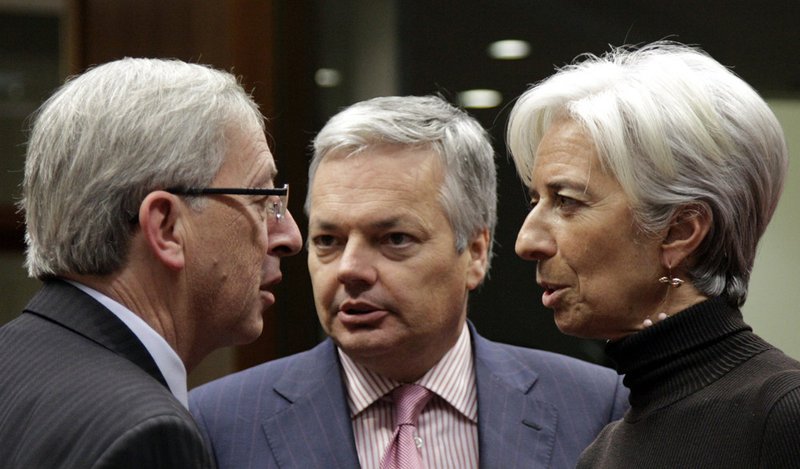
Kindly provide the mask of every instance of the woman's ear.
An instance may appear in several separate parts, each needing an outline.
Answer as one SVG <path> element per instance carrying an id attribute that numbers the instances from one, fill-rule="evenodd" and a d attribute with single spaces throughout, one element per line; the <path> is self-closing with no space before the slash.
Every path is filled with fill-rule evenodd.
<path id="1" fill-rule="evenodd" d="M 176 196 L 163 191 L 155 191 L 148 194 L 140 205 L 139 212 L 139 223 L 148 247 L 154 257 L 170 270 L 180 270 L 185 266 L 184 249 L 185 238 L 182 225 L 182 215 L 185 211 L 185 207 Z"/>
<path id="2" fill-rule="evenodd" d="M 667 268 L 680 265 L 691 257 L 706 237 L 713 221 L 713 216 L 709 208 L 704 204 L 692 204 L 681 207 L 675 214 L 662 244 L 662 261 Z"/>

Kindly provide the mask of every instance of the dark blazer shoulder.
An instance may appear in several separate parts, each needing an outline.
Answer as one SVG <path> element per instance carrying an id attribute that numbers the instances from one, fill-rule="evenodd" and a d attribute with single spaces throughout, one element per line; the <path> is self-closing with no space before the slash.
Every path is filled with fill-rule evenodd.
<path id="1" fill-rule="evenodd" d="M 0 387 L 0 415 L 3 419 L 0 429 L 0 460 L 10 467 L 144 467 L 148 461 L 160 461 L 180 467 L 211 467 L 211 459 L 191 416 L 160 380 L 118 351 L 111 350 L 103 344 L 110 336 L 125 335 L 114 320 L 105 325 L 98 321 L 90 327 L 92 337 L 87 336 L 79 324 L 88 318 L 75 318 L 77 325 L 64 324 L 56 318 L 70 314 L 79 316 L 85 312 L 78 304 L 95 308 L 96 302 L 87 302 L 84 294 L 73 288 L 65 290 L 65 311 L 56 311 L 60 304 L 52 299 L 44 303 L 33 301 L 31 309 L 0 329 L 0 375 L 10 378 L 13 385 Z M 136 459 L 127 459 L 125 455 L 139 454 Z M 88 314 L 103 314 L 103 310 L 95 310 Z M 112 461 L 110 466 L 104 465 L 103 461 Z M 150 467 L 167 467 L 161 463 Z M 107 317 L 114 316 L 106 310 Z"/>

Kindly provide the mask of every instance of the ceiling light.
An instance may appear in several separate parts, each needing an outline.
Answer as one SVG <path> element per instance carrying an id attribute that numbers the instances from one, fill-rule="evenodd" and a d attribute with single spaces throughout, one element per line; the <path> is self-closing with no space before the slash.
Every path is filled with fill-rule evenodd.
<path id="1" fill-rule="evenodd" d="M 502 96 L 499 91 L 488 89 L 473 89 L 458 93 L 457 98 L 460 105 L 465 108 L 492 108 L 498 106 L 502 101 Z"/>
<path id="2" fill-rule="evenodd" d="M 341 74 L 338 70 L 329 68 L 319 68 L 315 73 L 315 80 L 316 84 L 320 87 L 326 88 L 330 88 L 338 86 L 341 82 Z"/>
<path id="3" fill-rule="evenodd" d="M 489 45 L 488 53 L 493 59 L 508 60 L 513 60 L 525 58 L 530 54 L 530 45 L 527 41 L 519 40 L 500 40 Z"/>

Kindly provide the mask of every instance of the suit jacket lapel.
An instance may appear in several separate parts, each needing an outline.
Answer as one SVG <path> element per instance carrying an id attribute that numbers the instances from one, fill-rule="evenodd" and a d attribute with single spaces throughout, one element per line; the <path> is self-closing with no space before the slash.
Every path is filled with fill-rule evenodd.
<path id="1" fill-rule="evenodd" d="M 153 359 L 144 346 L 128 327 L 116 316 L 88 295 L 66 282 L 59 280 L 46 281 L 44 286 L 31 300 L 24 310 L 59 324 L 136 364 L 166 387 L 166 382 Z"/>
<path id="2" fill-rule="evenodd" d="M 328 339 L 299 361 L 275 383 L 273 388 L 285 401 L 285 405 L 279 408 L 271 415 L 265 416 L 262 427 L 275 458 L 281 467 L 324 468 L 355 468 L 359 467 L 348 405 L 335 345 Z"/>
<path id="3" fill-rule="evenodd" d="M 359 467 L 347 400 L 335 345 L 328 339 L 292 366 L 292 371 L 284 373 L 272 388 L 286 401 L 269 415 L 264 416 L 262 427 L 275 458 L 281 467 L 326 468 L 350 468 Z M 480 466 L 486 468 L 549 467 L 554 445 L 558 415 L 555 407 L 530 395 L 537 379 L 535 371 L 516 361 L 501 347 L 479 336 L 470 323 L 473 342 L 478 392 Z"/>
<path id="4" fill-rule="evenodd" d="M 478 335 L 471 323 L 470 328 L 473 340 L 478 400 L 478 413 L 480 466 L 486 468 L 549 467 L 554 444 L 558 417 L 557 409 L 549 403 L 533 398 L 530 394 L 538 378 L 535 371 L 516 361 L 502 348 Z"/>

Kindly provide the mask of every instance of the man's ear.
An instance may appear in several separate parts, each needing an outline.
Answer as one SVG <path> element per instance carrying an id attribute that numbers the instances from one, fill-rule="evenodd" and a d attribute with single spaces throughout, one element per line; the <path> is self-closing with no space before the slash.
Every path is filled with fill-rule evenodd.
<path id="1" fill-rule="evenodd" d="M 474 236 L 468 245 L 467 250 L 470 256 L 469 260 L 469 264 L 467 272 L 467 285 L 469 290 L 475 289 L 483 280 L 486 274 L 488 262 L 489 236 L 488 228 L 484 228 L 481 232 Z"/>
<path id="2" fill-rule="evenodd" d="M 186 208 L 176 196 L 163 191 L 155 191 L 148 194 L 140 205 L 139 214 L 139 223 L 148 247 L 154 257 L 170 270 L 180 270 L 185 266 L 184 248 L 185 238 L 182 223 L 182 216 L 185 212 Z"/>
<path id="3" fill-rule="evenodd" d="M 662 244 L 662 261 L 667 269 L 680 265 L 690 258 L 706 237 L 713 221 L 713 216 L 709 208 L 704 204 L 692 204 L 680 208 L 675 214 Z"/>

